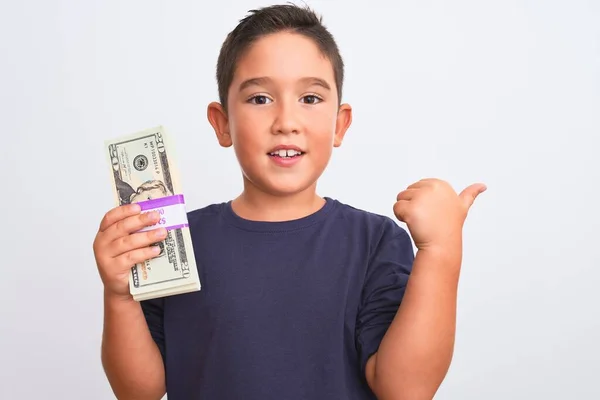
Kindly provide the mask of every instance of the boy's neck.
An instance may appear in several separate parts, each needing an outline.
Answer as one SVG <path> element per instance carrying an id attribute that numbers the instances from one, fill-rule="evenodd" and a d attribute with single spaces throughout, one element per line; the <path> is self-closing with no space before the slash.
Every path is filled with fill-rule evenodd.
<path id="1" fill-rule="evenodd" d="M 232 207 L 234 212 L 240 217 L 248 220 L 272 222 L 288 221 L 303 218 L 316 212 L 324 206 L 325 200 L 316 194 L 316 184 L 302 192 L 287 196 L 278 196 L 267 193 L 249 185 L 245 185 L 243 192 L 237 198 L 232 201 Z"/>

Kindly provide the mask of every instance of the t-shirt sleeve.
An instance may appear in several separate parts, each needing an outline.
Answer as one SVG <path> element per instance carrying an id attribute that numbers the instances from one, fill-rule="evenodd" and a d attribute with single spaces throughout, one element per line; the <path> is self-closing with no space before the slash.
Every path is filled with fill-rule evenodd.
<path id="1" fill-rule="evenodd" d="M 365 278 L 360 306 L 357 319 L 356 332 L 357 347 L 361 371 L 364 375 L 369 357 L 377 352 L 381 341 L 394 318 L 404 295 L 409 276 L 413 266 L 414 254 L 411 239 L 407 231 L 390 219 L 384 224 L 383 233 L 380 239 L 372 251 Z"/>
<path id="2" fill-rule="evenodd" d="M 158 299 L 145 300 L 140 302 L 149 330 L 154 341 L 157 345 L 160 351 L 164 363 L 165 360 L 165 344 L 163 319 L 164 303 L 164 298 L 156 298 Z"/>

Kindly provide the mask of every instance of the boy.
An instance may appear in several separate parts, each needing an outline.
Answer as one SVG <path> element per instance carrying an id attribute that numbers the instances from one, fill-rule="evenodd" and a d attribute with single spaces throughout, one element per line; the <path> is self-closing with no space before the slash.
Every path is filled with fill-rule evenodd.
<path id="1" fill-rule="evenodd" d="M 110 384 L 119 399 L 160 399 L 167 391 L 169 400 L 227 399 L 432 399 L 449 367 L 453 348 L 457 283 L 461 263 L 462 227 L 469 208 L 484 185 L 472 185 L 457 196 L 447 183 L 434 179 L 421 180 L 400 193 L 393 208 L 397 218 L 406 223 L 418 250 L 415 258 L 409 234 L 389 218 L 369 213 L 316 194 L 316 183 L 330 159 L 332 148 L 340 146 L 352 119 L 350 106 L 341 103 L 343 63 L 333 38 L 311 11 L 291 5 L 269 7 L 252 12 L 228 35 L 217 62 L 217 74 L 220 102 L 209 104 L 207 115 L 221 146 L 233 147 L 243 172 L 243 191 L 236 199 L 189 212 L 189 223 L 203 289 L 198 292 L 136 303 L 128 293 L 129 267 L 157 254 L 150 245 L 165 236 L 164 230 L 134 233 L 155 221 L 151 215 L 141 216 L 135 205 L 122 206 L 105 214 L 93 247 L 104 288 L 105 308 L 102 360 Z"/>

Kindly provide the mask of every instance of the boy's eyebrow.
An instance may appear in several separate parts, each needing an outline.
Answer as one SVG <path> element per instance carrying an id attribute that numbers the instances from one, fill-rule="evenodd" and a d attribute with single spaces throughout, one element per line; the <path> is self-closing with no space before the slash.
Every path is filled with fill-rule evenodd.
<path id="1" fill-rule="evenodd" d="M 251 86 L 264 86 L 272 80 L 267 77 L 256 77 L 258 78 L 254 78 L 248 79 L 242 82 L 239 87 L 239 91 L 242 91 L 247 88 Z"/>
<path id="2" fill-rule="evenodd" d="M 315 85 L 322 86 L 324 89 L 331 90 L 331 88 L 329 84 L 324 80 L 320 78 L 316 77 L 307 77 L 300 80 L 304 83 L 310 83 L 311 85 Z"/>
<path id="3" fill-rule="evenodd" d="M 246 80 L 241 83 L 239 87 L 239 91 L 242 91 L 247 88 L 251 86 L 264 86 L 273 81 L 268 77 L 259 77 L 255 78 L 251 78 Z M 305 84 L 309 83 L 312 85 L 317 85 L 322 87 L 328 90 L 332 90 L 331 89 L 330 85 L 324 80 L 320 78 L 316 77 L 307 77 L 300 79 L 300 82 Z"/>

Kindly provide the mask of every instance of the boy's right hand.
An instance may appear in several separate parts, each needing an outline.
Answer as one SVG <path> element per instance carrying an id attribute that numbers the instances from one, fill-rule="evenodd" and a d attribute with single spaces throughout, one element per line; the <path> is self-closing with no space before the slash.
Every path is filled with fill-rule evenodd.
<path id="1" fill-rule="evenodd" d="M 144 227 L 154 225 L 159 219 L 158 213 L 154 212 L 141 214 L 139 205 L 131 204 L 111 209 L 103 218 L 93 244 L 94 253 L 99 273 L 107 295 L 113 295 L 118 297 L 131 298 L 129 287 L 129 276 L 131 269 L 135 264 L 143 262 L 157 256 L 160 250 L 157 246 L 150 246 L 165 239 L 167 232 L 163 227 L 145 232 L 136 232 Z"/>

